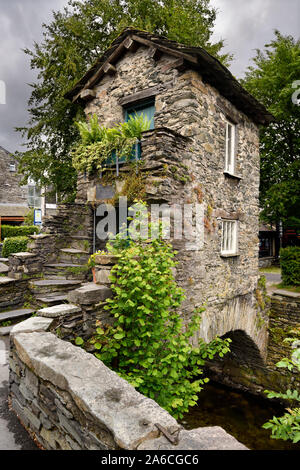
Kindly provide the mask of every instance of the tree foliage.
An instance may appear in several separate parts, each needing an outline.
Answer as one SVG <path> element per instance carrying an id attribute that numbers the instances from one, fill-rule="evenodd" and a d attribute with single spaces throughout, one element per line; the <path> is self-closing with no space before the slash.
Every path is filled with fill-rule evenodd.
<path id="1" fill-rule="evenodd" d="M 265 51 L 257 50 L 254 59 L 254 65 L 248 68 L 243 84 L 275 117 L 277 121 L 261 129 L 261 179 L 260 194 L 263 219 L 269 222 L 276 222 L 281 219 L 286 222 L 300 212 L 300 183 L 299 179 L 300 161 L 300 106 L 297 102 L 297 95 L 300 99 L 300 42 L 289 36 L 282 35 L 279 31 L 275 31 L 275 38 L 265 46 Z"/>
<path id="2" fill-rule="evenodd" d="M 27 126 L 18 129 L 24 136 L 28 150 L 17 155 L 20 163 L 19 169 L 24 176 L 24 183 L 30 176 L 41 185 L 49 186 L 51 183 L 59 193 L 70 193 L 75 189 L 76 173 L 71 163 L 70 148 L 78 137 L 78 130 L 72 123 L 84 116 L 79 105 L 70 103 L 64 96 L 103 52 L 107 49 L 124 28 L 130 26 L 167 36 L 168 38 L 195 46 L 202 46 L 225 63 L 230 56 L 221 54 L 223 40 L 212 44 L 211 37 L 216 16 L 216 11 L 210 4 L 210 0 L 88 0 L 69 0 L 68 6 L 62 11 L 54 12 L 52 23 L 44 25 L 43 39 L 40 44 L 35 43 L 33 50 L 25 49 L 25 53 L 31 58 L 31 68 L 38 73 L 36 81 L 31 84 L 32 91 L 29 103 L 30 120 Z"/>

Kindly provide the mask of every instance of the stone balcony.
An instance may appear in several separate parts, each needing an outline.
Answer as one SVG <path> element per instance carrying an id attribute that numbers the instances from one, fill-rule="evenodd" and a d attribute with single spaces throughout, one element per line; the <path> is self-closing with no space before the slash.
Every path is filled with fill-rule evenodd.
<path id="1" fill-rule="evenodd" d="M 192 140 L 166 127 L 160 127 L 153 130 L 144 132 L 140 142 L 139 169 L 141 173 L 147 174 L 145 191 L 147 200 L 165 202 L 170 202 L 170 199 L 178 200 L 178 191 L 176 191 L 176 182 L 179 190 L 182 189 L 182 185 L 187 181 L 187 176 L 188 168 L 184 163 L 188 161 L 191 153 L 187 146 Z M 104 202 L 108 202 L 114 198 L 117 193 L 121 194 L 123 188 L 122 183 L 128 174 L 132 171 L 132 167 L 127 163 L 111 166 L 99 175 L 80 175 L 78 179 L 77 190 L 77 197 L 76 202 L 83 203 L 99 204 Z"/>

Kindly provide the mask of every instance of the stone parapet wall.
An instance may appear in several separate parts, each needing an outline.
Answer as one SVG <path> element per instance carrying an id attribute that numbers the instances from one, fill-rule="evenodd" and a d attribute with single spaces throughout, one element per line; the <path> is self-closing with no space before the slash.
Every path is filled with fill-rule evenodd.
<path id="1" fill-rule="evenodd" d="M 140 394 L 129 384 L 92 355 L 79 348 L 59 339 L 47 330 L 51 325 L 52 319 L 41 317 L 34 317 L 14 327 L 11 334 L 10 369 L 10 400 L 12 408 L 23 424 L 42 447 L 49 450 L 99 450 L 170 449 L 177 450 L 200 449 L 247 449 L 219 427 L 208 428 L 208 440 L 205 434 L 205 427 L 200 430 L 186 431 L 164 410 L 154 401 Z"/>

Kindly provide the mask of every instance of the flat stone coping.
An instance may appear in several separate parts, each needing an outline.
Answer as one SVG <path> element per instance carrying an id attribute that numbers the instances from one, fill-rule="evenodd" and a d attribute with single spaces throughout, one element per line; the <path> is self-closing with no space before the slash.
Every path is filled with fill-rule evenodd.
<path id="1" fill-rule="evenodd" d="M 23 258 L 30 258 L 37 257 L 37 254 L 32 253 L 28 252 L 20 252 L 16 253 L 12 253 L 10 256 L 14 257 Z"/>
<path id="2" fill-rule="evenodd" d="M 41 287 L 54 286 L 64 286 L 77 285 L 81 285 L 82 283 L 81 281 L 77 280 L 67 280 L 63 279 L 51 280 L 47 280 L 31 281 L 30 284 Z"/>
<path id="3" fill-rule="evenodd" d="M 34 373 L 43 380 L 49 382 L 60 389 L 68 391 L 79 407 L 93 419 L 111 432 L 117 445 L 123 449 L 134 450 L 144 440 L 158 437 L 159 432 L 155 424 L 159 423 L 171 434 L 178 431 L 181 427 L 174 418 L 154 401 L 140 394 L 129 384 L 92 355 L 82 349 L 60 339 L 53 334 L 43 331 L 50 319 L 35 317 L 35 322 L 26 325 L 26 321 L 21 324 L 22 331 L 13 329 L 11 335 L 19 357 L 30 369 Z M 39 321 L 40 332 L 32 330 L 38 326 Z"/>
<path id="4" fill-rule="evenodd" d="M 13 326 L 10 332 L 11 336 L 17 335 L 22 333 L 43 332 L 47 331 L 52 323 L 54 319 L 40 317 L 36 316 L 38 317 L 32 317 L 24 321 Z"/>
<path id="5" fill-rule="evenodd" d="M 3 285 L 11 283 L 15 283 L 17 282 L 16 279 L 15 279 L 8 277 L 4 276 L 0 276 L 0 286 Z"/>
<path id="6" fill-rule="evenodd" d="M 298 293 L 282 289 L 278 290 L 273 291 L 273 295 L 283 296 L 288 297 L 295 298 L 299 298 L 300 300 L 300 293 Z"/>
<path id="7" fill-rule="evenodd" d="M 53 318 L 59 317 L 74 313 L 81 312 L 81 308 L 75 305 L 69 304 L 62 304 L 54 306 L 45 308 L 44 308 L 37 311 L 37 314 L 42 317 Z"/>
<path id="8" fill-rule="evenodd" d="M 0 258 L 0 263 L 8 263 L 9 262 L 9 258 Z"/>
<path id="9" fill-rule="evenodd" d="M 2 312 L 0 312 L 0 322 L 2 322 L 8 320 L 30 315 L 34 313 L 35 311 L 36 310 L 28 309 L 16 309 L 18 310 L 13 310 Z"/>

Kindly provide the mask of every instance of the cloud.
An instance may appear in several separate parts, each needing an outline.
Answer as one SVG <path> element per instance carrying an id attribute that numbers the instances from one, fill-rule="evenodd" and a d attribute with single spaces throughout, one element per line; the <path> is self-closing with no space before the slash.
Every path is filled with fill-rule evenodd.
<path id="1" fill-rule="evenodd" d="M 23 126 L 28 121 L 27 104 L 32 89 L 27 84 L 35 80 L 35 72 L 31 70 L 29 58 L 23 53 L 22 49 L 27 47 L 31 49 L 35 40 L 40 43 L 42 36 L 42 23 L 49 23 L 52 16 L 52 10 L 60 10 L 67 5 L 68 0 L 0 0 L 0 29 L 1 33 L 0 52 L 0 82 L 4 80 L 6 87 L 6 105 L 0 104 L 0 145 L 8 150 L 13 151 L 21 149 L 22 137 L 14 131 L 15 127 Z M 214 37 L 216 41 L 221 37 L 226 40 L 226 50 L 235 54 L 235 60 L 231 67 L 232 72 L 238 77 L 242 76 L 255 52 L 255 48 L 263 48 L 265 43 L 272 39 L 274 27 L 278 29 L 283 33 L 298 36 L 300 28 L 299 0 L 248 0 L 247 2 L 239 0 L 210 0 L 220 11 L 217 19 Z"/>
<path id="2" fill-rule="evenodd" d="M 299 37 L 300 25 L 300 5 L 299 0 L 248 0 L 247 2 L 239 0 L 211 0 L 211 4 L 219 10 L 215 27 L 214 37 L 215 41 L 221 38 L 225 39 L 226 51 L 234 54 L 235 59 L 231 66 L 231 70 L 234 75 L 240 78 L 244 75 L 246 69 L 250 64 L 250 60 L 255 56 L 255 49 L 263 49 L 265 45 L 274 37 L 274 29 L 278 29 L 284 34 L 290 34 L 297 38 Z"/>

